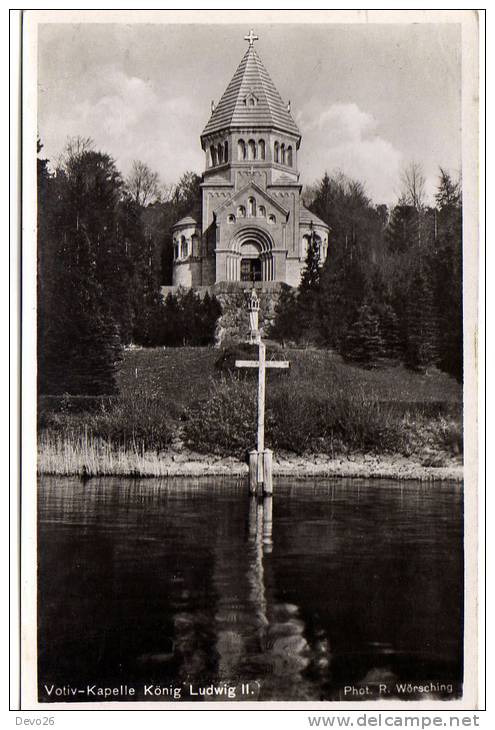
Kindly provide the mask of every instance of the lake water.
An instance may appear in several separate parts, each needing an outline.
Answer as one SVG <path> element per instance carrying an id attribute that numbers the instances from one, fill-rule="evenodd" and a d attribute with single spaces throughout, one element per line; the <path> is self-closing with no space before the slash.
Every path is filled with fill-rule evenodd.
<path id="1" fill-rule="evenodd" d="M 445 483 L 428 484 L 361 480 L 303 481 L 277 480 L 273 500 L 258 501 L 248 495 L 245 482 L 231 480 L 157 480 L 44 478 L 40 481 L 38 545 L 39 555 L 39 701 L 222 700 L 368 700 L 384 697 L 453 699 L 462 693 L 463 575 L 463 505 L 461 485 Z"/>

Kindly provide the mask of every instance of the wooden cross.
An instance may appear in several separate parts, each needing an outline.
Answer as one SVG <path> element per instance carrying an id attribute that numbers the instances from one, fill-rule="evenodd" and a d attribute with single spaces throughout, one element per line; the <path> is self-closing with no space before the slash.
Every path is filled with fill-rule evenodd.
<path id="1" fill-rule="evenodd" d="M 249 42 L 249 46 L 251 47 L 254 45 L 254 41 L 258 40 L 260 38 L 256 35 L 255 35 L 253 30 L 251 28 L 249 35 L 248 35 L 243 38 Z"/>
<path id="2" fill-rule="evenodd" d="M 257 450 L 259 454 L 264 451 L 264 433 L 265 411 L 265 374 L 267 368 L 286 369 L 290 367 L 289 361 L 266 361 L 266 345 L 260 341 L 258 344 L 259 350 L 259 356 L 258 361 L 252 360 L 235 360 L 235 366 L 241 368 L 258 368 L 258 414 L 257 437 Z"/>

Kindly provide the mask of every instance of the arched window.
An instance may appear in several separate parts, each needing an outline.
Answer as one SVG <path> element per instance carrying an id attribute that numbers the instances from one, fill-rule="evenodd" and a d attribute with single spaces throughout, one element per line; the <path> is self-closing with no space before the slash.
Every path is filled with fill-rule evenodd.
<path id="1" fill-rule="evenodd" d="M 185 259 L 188 255 L 188 246 L 187 241 L 184 235 L 182 235 L 181 238 L 181 257 Z"/>
<path id="2" fill-rule="evenodd" d="M 251 196 L 248 200 L 248 215 L 251 216 L 256 216 L 256 200 L 252 197 Z"/>
<path id="3" fill-rule="evenodd" d="M 276 222 L 276 219 L 274 215 L 272 215 L 272 214 L 268 216 L 268 223 L 273 224 L 277 223 Z"/>
<path id="4" fill-rule="evenodd" d="M 266 210 L 264 206 L 260 205 L 258 208 L 258 217 L 266 217 Z"/>
<path id="5" fill-rule="evenodd" d="M 311 237 L 308 233 L 303 236 L 302 243 L 302 255 L 305 259 L 307 256 L 307 254 Z"/>
<path id="6" fill-rule="evenodd" d="M 229 214 L 227 220 L 229 224 L 234 224 L 235 222 L 235 216 L 233 214 Z"/>
<path id="7" fill-rule="evenodd" d="M 179 244 L 177 240 L 174 240 L 174 260 L 177 260 L 179 257 Z"/>
<path id="8" fill-rule="evenodd" d="M 255 106 L 255 99 L 252 97 L 250 97 L 248 101 L 248 105 L 252 107 Z"/>
<path id="9" fill-rule="evenodd" d="M 321 238 L 318 234 L 314 234 L 314 238 L 319 256 L 321 260 L 322 252 L 322 243 Z"/>
<path id="10" fill-rule="evenodd" d="M 214 166 L 218 165 L 217 164 L 217 153 L 216 148 L 212 145 L 210 148 L 211 165 Z"/>
<path id="11" fill-rule="evenodd" d="M 293 166 L 293 157 L 292 146 L 288 146 L 287 151 L 287 165 L 291 167 Z"/>
<path id="12" fill-rule="evenodd" d="M 248 143 L 248 159 L 252 160 L 256 159 L 256 145 L 255 141 L 251 139 Z"/>
<path id="13" fill-rule="evenodd" d="M 227 139 L 224 143 L 224 162 L 228 162 L 229 157 L 228 152 L 228 142 Z"/>
<path id="14" fill-rule="evenodd" d="M 245 160 L 246 158 L 246 146 L 244 140 L 240 139 L 239 139 L 238 144 L 238 160 Z"/>
<path id="15" fill-rule="evenodd" d="M 237 210 L 237 216 L 238 218 L 242 218 L 245 217 L 246 213 L 245 207 L 243 206 L 239 206 Z"/>
<path id="16" fill-rule="evenodd" d="M 266 151 L 265 144 L 265 140 L 261 139 L 258 144 L 259 153 L 259 157 L 261 160 L 265 160 Z"/>
<path id="17" fill-rule="evenodd" d="M 223 162 L 223 145 L 220 143 L 219 142 L 217 146 L 218 164 L 222 164 Z"/>
<path id="18" fill-rule="evenodd" d="M 278 163 L 279 161 L 279 144 L 277 140 L 274 145 L 274 159 L 275 163 Z"/>
<path id="19" fill-rule="evenodd" d="M 281 164 L 285 165 L 286 161 L 286 154 L 285 145 L 283 142 L 280 149 L 280 160 Z"/>

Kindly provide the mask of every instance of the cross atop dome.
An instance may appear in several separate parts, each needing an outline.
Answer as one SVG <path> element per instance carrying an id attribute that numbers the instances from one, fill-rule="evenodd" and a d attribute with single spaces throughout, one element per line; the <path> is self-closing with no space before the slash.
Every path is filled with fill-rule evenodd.
<path id="1" fill-rule="evenodd" d="M 248 35 L 243 38 L 248 41 L 249 45 L 249 47 L 253 47 L 255 40 L 259 40 L 259 36 L 255 35 L 253 29 L 251 29 Z"/>
<path id="2" fill-rule="evenodd" d="M 254 46 L 254 42 L 259 38 L 252 28 L 244 38 L 248 42 L 248 46 L 233 76 L 224 93 L 211 112 L 210 118 L 202 133 L 202 140 L 208 135 L 234 128 L 272 128 L 297 137 L 297 147 L 301 137 L 299 130 L 287 107 L 287 103 L 283 101 Z M 208 140 L 205 144 L 209 147 L 212 141 Z"/>

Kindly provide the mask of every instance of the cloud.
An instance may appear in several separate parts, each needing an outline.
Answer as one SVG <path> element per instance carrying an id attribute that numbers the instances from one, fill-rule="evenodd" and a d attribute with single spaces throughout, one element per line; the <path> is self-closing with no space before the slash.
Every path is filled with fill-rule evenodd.
<path id="1" fill-rule="evenodd" d="M 202 170 L 203 158 L 198 137 L 203 120 L 198 118 L 192 100 L 186 96 L 169 96 L 163 91 L 144 79 L 127 75 L 119 69 L 108 65 L 95 78 L 80 78 L 78 89 L 73 91 L 70 101 L 52 94 L 52 103 L 47 111 L 40 115 L 40 132 L 47 156 L 55 159 L 61 151 L 67 137 L 78 135 L 93 137 L 97 148 L 112 155 L 116 160 L 119 168 L 124 175 L 128 172 L 134 159 L 142 160 L 159 173 L 164 183 L 175 182 L 186 169 Z"/>
<path id="2" fill-rule="evenodd" d="M 299 159 L 302 172 L 309 183 L 321 176 L 325 170 L 330 171 L 340 169 L 347 175 L 363 182 L 369 195 L 375 203 L 393 203 L 396 199 L 396 193 L 402 162 L 402 153 L 377 133 L 378 123 L 372 115 L 362 110 L 354 103 L 336 103 L 324 109 L 316 103 L 310 103 L 302 110 L 297 120 L 303 135 L 304 146 Z"/>
<path id="3" fill-rule="evenodd" d="M 206 121 L 204 109 L 191 94 L 173 92 L 159 80 L 153 83 L 148 79 L 125 73 L 121 66 L 109 64 L 99 68 L 97 74 L 85 73 L 44 90 L 40 88 L 40 133 L 46 155 L 54 161 L 59 155 L 68 137 L 79 135 L 93 138 L 97 148 L 112 155 L 122 173 L 127 175 L 135 158 L 141 160 L 157 171 L 165 184 L 175 183 L 186 169 L 201 172 L 204 168 L 204 159 L 198 136 Z M 401 154 L 389 141 L 379 134 L 377 120 L 368 112 L 359 108 L 355 103 L 338 103 L 324 107 L 321 102 L 306 103 L 297 118 L 303 137 L 301 151 L 298 160 L 303 182 L 310 183 L 322 176 L 324 172 L 339 169 L 349 176 L 364 182 L 368 193 L 375 203 L 395 203 L 402 159 Z"/>

